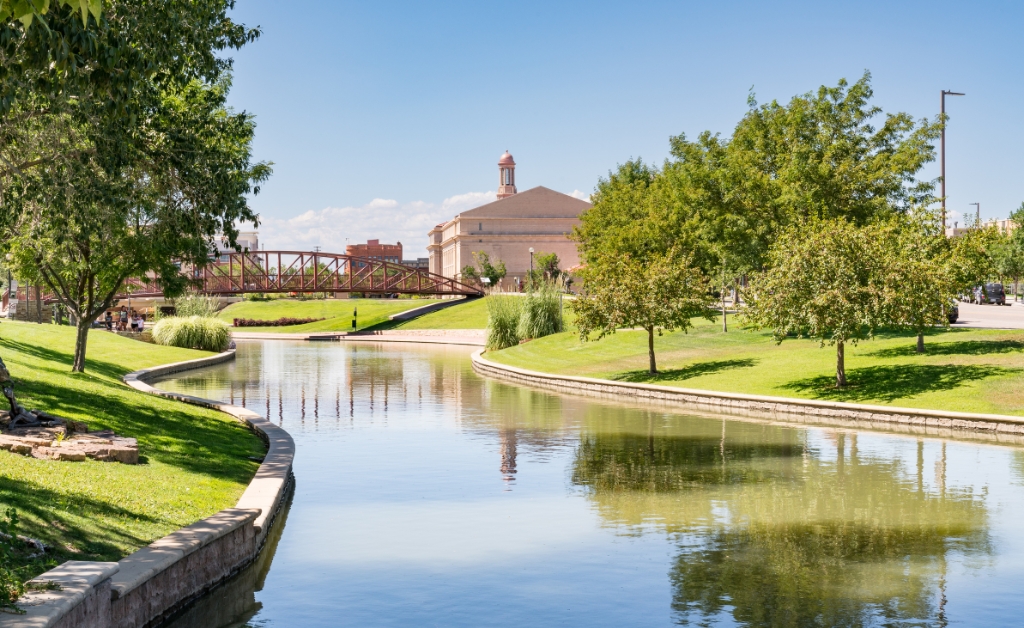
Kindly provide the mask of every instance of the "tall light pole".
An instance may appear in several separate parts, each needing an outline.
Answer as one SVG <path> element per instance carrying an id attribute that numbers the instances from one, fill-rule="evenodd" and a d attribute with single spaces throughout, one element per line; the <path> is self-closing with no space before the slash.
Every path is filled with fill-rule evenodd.
<path id="1" fill-rule="evenodd" d="M 980 215 L 980 203 L 969 203 L 969 205 L 977 206 L 976 207 L 976 227 L 980 227 L 981 226 Z"/>
<path id="2" fill-rule="evenodd" d="M 947 95 L 958 96 L 966 95 L 963 93 L 959 93 L 947 90 L 941 90 L 941 120 L 942 124 L 941 135 L 941 196 L 942 198 L 941 211 L 942 232 L 945 236 L 946 226 L 946 184 L 945 161 L 946 126 L 945 105 L 945 98 Z"/>
<path id="3" fill-rule="evenodd" d="M 534 253 L 535 251 L 533 247 L 529 247 L 530 259 L 530 272 L 529 279 L 531 286 L 533 281 L 534 263 Z"/>

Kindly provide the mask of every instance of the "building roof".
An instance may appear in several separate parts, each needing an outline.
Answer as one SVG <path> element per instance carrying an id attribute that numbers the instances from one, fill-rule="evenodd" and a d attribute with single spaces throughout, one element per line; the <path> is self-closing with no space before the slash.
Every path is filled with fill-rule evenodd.
<path id="1" fill-rule="evenodd" d="M 525 218 L 576 217 L 590 207 L 590 203 L 542 186 L 539 186 L 461 213 L 461 217 L 484 218 L 505 218 L 510 217 Z"/>
<path id="2" fill-rule="evenodd" d="M 499 159 L 498 165 L 515 165 L 514 159 L 510 153 L 506 150 Z"/>

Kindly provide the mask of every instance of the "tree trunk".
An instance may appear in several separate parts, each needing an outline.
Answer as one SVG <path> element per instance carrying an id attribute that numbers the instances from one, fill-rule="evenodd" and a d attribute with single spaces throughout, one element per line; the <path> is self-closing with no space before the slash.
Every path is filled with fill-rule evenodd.
<path id="1" fill-rule="evenodd" d="M 649 370 L 650 374 L 656 374 L 657 370 L 654 346 L 654 327 L 652 326 L 647 328 L 649 339 L 648 346 L 649 344 Z"/>
<path id="2" fill-rule="evenodd" d="M 919 353 L 925 353 L 924 337 L 922 332 L 917 335 L 917 339 L 916 352 Z"/>
<path id="3" fill-rule="evenodd" d="M 87 338 L 88 332 L 92 322 L 90 317 L 77 317 L 77 328 L 74 358 L 72 368 L 72 372 L 84 372 L 85 365 Z"/>
<path id="4" fill-rule="evenodd" d="M 43 322 L 42 313 L 42 300 L 41 296 L 40 285 L 36 284 L 36 295 L 37 317 L 37 323 L 40 324 Z"/>
<path id="5" fill-rule="evenodd" d="M 723 264 L 722 280 L 721 297 L 722 318 L 723 316 L 722 325 L 722 332 L 728 332 L 727 323 L 727 317 L 725 297 L 726 288 L 725 281 L 725 269 Z"/>
<path id="6" fill-rule="evenodd" d="M 844 352 L 844 343 L 841 341 L 837 343 L 837 360 L 836 383 L 836 387 L 839 388 L 845 387 L 847 383 L 845 371 Z"/>

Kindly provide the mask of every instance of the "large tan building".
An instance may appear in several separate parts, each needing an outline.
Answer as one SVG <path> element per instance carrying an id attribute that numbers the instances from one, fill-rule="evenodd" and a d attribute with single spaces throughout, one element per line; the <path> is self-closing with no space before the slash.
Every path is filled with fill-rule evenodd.
<path id="1" fill-rule="evenodd" d="M 473 253 L 483 252 L 488 254 L 492 263 L 505 262 L 507 274 L 501 286 L 506 290 L 515 288 L 517 277 L 521 282 L 530 269 L 531 247 L 535 254 L 556 252 L 563 270 L 579 264 L 577 248 L 568 236 L 579 222 L 579 215 L 590 207 L 590 203 L 540 186 L 518 194 L 515 185 L 515 162 L 507 151 L 499 160 L 499 183 L 498 200 L 462 213 L 445 223 L 437 225 L 428 234 L 429 270 L 434 273 L 453 278 L 460 278 L 463 267 L 475 265 Z"/>

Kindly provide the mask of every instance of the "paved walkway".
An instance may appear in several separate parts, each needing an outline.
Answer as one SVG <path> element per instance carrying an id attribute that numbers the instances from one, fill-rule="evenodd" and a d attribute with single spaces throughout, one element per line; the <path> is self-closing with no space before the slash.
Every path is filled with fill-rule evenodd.
<path id="1" fill-rule="evenodd" d="M 984 305 L 965 303 L 959 303 L 959 320 L 951 327 L 956 328 L 983 328 L 1006 329 L 1024 329 L 1024 303 L 1015 303 L 1008 306 Z"/>

